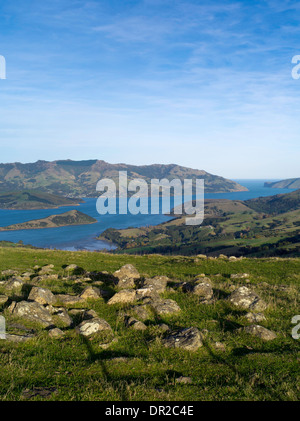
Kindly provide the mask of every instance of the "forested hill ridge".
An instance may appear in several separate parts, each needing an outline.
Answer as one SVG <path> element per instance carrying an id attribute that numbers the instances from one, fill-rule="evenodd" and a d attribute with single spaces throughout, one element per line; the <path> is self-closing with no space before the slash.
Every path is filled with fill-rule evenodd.
<path id="1" fill-rule="evenodd" d="M 29 229 L 34 229 L 55 228 L 64 226 L 77 225 L 82 225 L 96 223 L 97 220 L 88 215 L 76 210 L 72 210 L 62 214 L 56 215 L 51 215 L 45 218 L 33 220 L 4 227 L 0 227 L 0 231 L 9 231 Z"/>
<path id="2" fill-rule="evenodd" d="M 300 189 L 300 178 L 294 178 L 292 179 L 288 179 L 275 182 L 265 182 L 264 186 L 266 187 L 273 188 L 283 188 L 296 189 Z"/>
<path id="3" fill-rule="evenodd" d="M 202 170 L 192 169 L 174 164 L 167 165 L 157 164 L 140 166 L 130 165 L 122 163 L 118 164 L 111 164 L 101 160 L 88 160 L 82 161 L 60 160 L 51 162 L 45 161 L 40 161 L 26 164 L 18 163 L 0 164 L 0 191 L 4 192 L 28 189 L 35 190 L 72 197 L 97 197 L 96 186 L 97 182 L 103 178 L 108 178 L 114 180 L 118 186 L 119 171 L 127 171 L 128 175 L 128 181 L 133 179 L 140 178 L 150 184 L 151 179 L 155 178 L 160 179 L 166 178 L 169 180 L 176 178 L 183 180 L 200 178 L 205 180 L 205 192 L 212 193 L 247 191 L 247 189 L 235 182 L 222 177 L 210 174 Z"/>
<path id="4" fill-rule="evenodd" d="M 77 205 L 83 202 L 80 198 L 74 199 L 68 198 L 43 192 L 28 190 L 23 191 L 5 192 L 0 192 L 0 209 L 27 210 L 40 209 L 44 209 L 57 208 L 63 206 L 73 206 Z"/>

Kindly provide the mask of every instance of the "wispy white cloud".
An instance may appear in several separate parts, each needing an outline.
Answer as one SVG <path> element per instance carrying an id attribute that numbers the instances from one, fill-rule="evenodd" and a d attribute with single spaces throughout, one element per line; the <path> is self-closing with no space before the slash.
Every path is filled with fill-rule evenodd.
<path id="1" fill-rule="evenodd" d="M 250 1 L 221 1 L 214 4 L 210 1 L 144 0 L 128 2 L 55 0 L 51 3 L 33 0 L 30 7 L 19 0 L 7 4 L 1 16 L 5 16 L 4 29 L 0 45 L 7 56 L 9 78 L 4 84 L 0 83 L 0 97 L 3 111 L 0 116 L 0 140 L 2 147 L 2 161 L 68 158 L 77 159 L 99 157 L 113 162 L 124 161 L 135 163 L 176 162 L 232 177 L 250 177 L 254 168 L 257 176 L 276 177 L 297 176 L 299 152 L 299 128 L 300 84 L 290 78 L 291 58 L 300 44 L 299 25 L 298 2 L 286 1 L 261 2 L 255 5 Z"/>

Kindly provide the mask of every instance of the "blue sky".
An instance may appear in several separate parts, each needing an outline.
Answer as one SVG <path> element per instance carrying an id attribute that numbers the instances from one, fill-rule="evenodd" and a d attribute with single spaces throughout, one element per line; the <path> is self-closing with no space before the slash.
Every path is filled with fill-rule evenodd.
<path id="1" fill-rule="evenodd" d="M 258 1 L 136 0 L 43 0 L 0 0 L 0 54 L 7 59 L 7 80 L 0 80 L 0 122 L 1 162 L 33 162 L 39 159 L 49 160 L 64 159 L 102 159 L 112 163 L 123 162 L 135 164 L 176 163 L 231 178 L 282 178 L 299 177 L 300 95 L 300 81 L 291 77 L 292 57 L 300 53 L 300 2 L 280 0 Z"/>

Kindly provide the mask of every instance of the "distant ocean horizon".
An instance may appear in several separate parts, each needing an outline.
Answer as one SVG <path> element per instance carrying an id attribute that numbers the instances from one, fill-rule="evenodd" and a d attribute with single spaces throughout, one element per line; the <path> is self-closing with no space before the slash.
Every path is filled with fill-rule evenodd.
<path id="1" fill-rule="evenodd" d="M 96 208 L 96 198 L 83 198 L 84 202 L 78 206 L 66 206 L 56 209 L 24 210 L 8 210 L 0 209 L 0 226 L 5 226 L 13 224 L 25 222 L 30 220 L 44 218 L 56 214 L 61 214 L 70 210 L 76 209 L 96 219 L 97 223 L 89 225 L 84 225 L 32 230 L 22 230 L 6 232 L 0 232 L 0 241 L 6 241 L 17 242 L 21 240 L 25 244 L 43 248 L 67 250 L 73 251 L 80 250 L 96 251 L 107 250 L 112 250 L 116 247 L 108 243 L 96 239 L 102 232 L 109 228 L 123 229 L 130 227 L 137 227 L 149 225 L 157 225 L 172 218 L 162 214 L 158 215 L 98 215 Z M 292 189 L 276 189 L 263 187 L 266 181 L 277 181 L 269 179 L 235 179 L 233 180 L 248 188 L 248 191 L 229 193 L 211 193 L 205 194 L 205 199 L 220 199 L 241 200 L 286 193 L 293 191 Z"/>

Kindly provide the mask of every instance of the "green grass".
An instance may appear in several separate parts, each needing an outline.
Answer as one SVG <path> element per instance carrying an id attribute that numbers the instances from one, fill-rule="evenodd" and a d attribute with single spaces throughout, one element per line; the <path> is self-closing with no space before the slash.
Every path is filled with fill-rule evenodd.
<path id="1" fill-rule="evenodd" d="M 230 273 L 250 273 L 250 287 L 259 293 L 270 306 L 265 312 L 267 319 L 262 325 L 275 331 L 279 337 L 269 343 L 233 330 L 238 327 L 248 325 L 244 311 L 234 308 L 222 298 L 211 305 L 200 304 L 196 296 L 169 291 L 164 296 L 176 301 L 183 310 L 177 316 L 162 317 L 154 316 L 147 321 L 148 328 L 144 333 L 125 328 L 118 314 L 119 306 L 108 306 L 103 299 L 88 302 L 88 307 L 93 309 L 111 325 L 118 339 L 108 350 L 100 349 L 97 339 L 89 340 L 80 337 L 71 329 L 65 329 L 65 338 L 58 340 L 50 339 L 45 331 L 28 322 L 22 324 L 39 330 L 38 337 L 21 345 L 0 341 L 0 400 L 22 400 L 22 390 L 37 387 L 54 387 L 58 390 L 50 397 L 33 399 L 66 400 L 120 400 L 124 401 L 141 400 L 298 400 L 300 396 L 300 342 L 291 338 L 291 318 L 299 312 L 300 259 L 244 259 L 233 262 L 220 259 L 205 260 L 179 256 L 168 257 L 151 255 L 143 256 L 116 255 L 100 253 L 55 251 L 0 247 L 0 269 L 16 269 L 24 271 L 36 265 L 54 264 L 57 274 L 63 274 L 62 265 L 74 263 L 88 271 L 105 271 L 112 272 L 127 263 L 133 263 L 143 276 L 165 275 L 176 280 L 189 280 L 199 273 L 204 273 L 212 279 L 217 297 L 224 298 L 230 294 L 230 284 L 245 285 L 243 280 L 230 281 Z M 157 322 L 166 323 L 172 328 L 193 326 L 208 330 L 204 346 L 196 352 L 165 349 L 160 342 L 160 337 L 155 326 Z M 58 280 L 41 283 L 56 292 L 79 293 L 81 287 L 70 281 Z M 193 384 L 184 385 L 174 382 L 180 376 L 191 376 Z M 226 345 L 226 351 L 217 351 L 214 346 L 216 340 Z M 11 316 L 4 310 L 9 322 Z"/>

